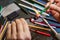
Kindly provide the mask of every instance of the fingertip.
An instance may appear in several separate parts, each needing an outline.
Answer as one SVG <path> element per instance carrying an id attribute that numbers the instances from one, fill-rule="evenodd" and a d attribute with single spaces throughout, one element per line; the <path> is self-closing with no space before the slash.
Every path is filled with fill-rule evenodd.
<path id="1" fill-rule="evenodd" d="M 17 25 L 16 24 L 13 20 L 11 24 L 13 25 Z"/>
<path id="2" fill-rule="evenodd" d="M 50 11 L 50 9 L 49 9 L 45 12 L 49 13 Z"/>
<path id="3" fill-rule="evenodd" d="M 49 1 L 45 6 L 46 9 L 49 5 Z"/>
<path id="4" fill-rule="evenodd" d="M 14 20 L 17 22 L 19 19 Z"/>
<path id="5" fill-rule="evenodd" d="M 19 24 L 21 22 L 19 21 L 21 20 L 17 19 L 15 20 L 16 24 Z"/>
<path id="6" fill-rule="evenodd" d="M 11 27 L 11 23 L 9 23 L 7 28 L 9 29 Z"/>
<path id="7" fill-rule="evenodd" d="M 50 7 L 51 11 L 53 9 L 55 5 L 53 4 L 51 4 Z"/>
<path id="8" fill-rule="evenodd" d="M 24 18 L 19 18 L 22 19 L 24 20 Z"/>
<path id="9" fill-rule="evenodd" d="M 20 20 L 25 21 L 25 19 L 24 18 L 20 18 Z"/>
<path id="10" fill-rule="evenodd" d="M 56 12 L 55 10 L 52 10 L 50 11 L 53 16 L 57 13 Z"/>
<path id="11" fill-rule="evenodd" d="M 28 25 L 27 21 L 23 18 L 20 18 L 21 23 L 27 25 L 28 27 Z"/>

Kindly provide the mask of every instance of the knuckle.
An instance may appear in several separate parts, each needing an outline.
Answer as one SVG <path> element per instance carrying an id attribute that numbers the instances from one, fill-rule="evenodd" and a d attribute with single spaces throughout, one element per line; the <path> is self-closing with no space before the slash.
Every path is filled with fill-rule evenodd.
<path id="1" fill-rule="evenodd" d="M 19 38 L 17 39 L 19 40 L 23 40 L 25 39 L 21 37 Z"/>
<path id="2" fill-rule="evenodd" d="M 16 36 L 12 36 L 12 39 L 16 40 L 18 38 Z"/>
<path id="3" fill-rule="evenodd" d="M 24 20 L 24 18 L 19 18 L 22 19 Z"/>
<path id="4" fill-rule="evenodd" d="M 24 40 L 25 39 L 23 35 L 19 35 L 18 33 L 17 38 L 19 40 Z"/>
<path id="5" fill-rule="evenodd" d="M 17 19 L 14 21 L 19 24 L 21 22 L 19 21 L 21 20 Z"/>
<path id="6" fill-rule="evenodd" d="M 21 21 L 25 21 L 25 19 L 24 18 L 20 18 Z"/>
<path id="7" fill-rule="evenodd" d="M 11 25 L 11 24 L 9 22 L 8 27 L 9 29 Z"/>
<path id="8" fill-rule="evenodd" d="M 15 23 L 13 20 L 12 22 L 13 26 Z"/>
<path id="9" fill-rule="evenodd" d="M 27 40 L 31 40 L 31 36 L 27 36 L 26 38 Z"/>
<path id="10" fill-rule="evenodd" d="M 17 22 L 20 20 L 18 19 L 14 20 Z"/>
<path id="11" fill-rule="evenodd" d="M 18 39 L 21 40 L 25 40 L 22 38 Z"/>

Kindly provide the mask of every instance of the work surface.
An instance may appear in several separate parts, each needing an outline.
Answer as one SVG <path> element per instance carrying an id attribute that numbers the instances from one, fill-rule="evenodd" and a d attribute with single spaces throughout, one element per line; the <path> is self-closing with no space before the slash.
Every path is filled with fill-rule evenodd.
<path id="1" fill-rule="evenodd" d="M 27 18 L 28 18 L 32 15 L 28 16 L 27 16 L 24 14 L 25 13 L 20 10 L 19 9 L 15 4 L 14 4 L 10 6 L 5 10 L 6 11 L 2 13 L 4 17 L 9 14 L 13 12 L 14 11 L 19 10 L 18 13 L 20 13 L 20 17 Z M 32 40 L 52 40 L 52 38 L 51 37 L 47 37 L 40 34 L 35 33 L 31 31 L 32 36 Z M 12 1 L 10 0 L 10 1 L 4 5 L 2 2 L 1 4 L 3 4 L 3 6 L 7 5 L 9 3 L 9 4 L 12 3 L 13 0 Z M 27 20 L 29 24 L 31 24 L 34 25 L 28 21 L 30 20 Z M 7 1 L 6 0 L 6 2 L 7 2 Z M 10 13 L 10 11 L 11 11 L 11 12 Z M 34 16 L 33 15 L 33 17 L 34 17 Z"/>
<path id="2" fill-rule="evenodd" d="M 52 40 L 52 38 L 50 37 L 48 37 L 35 33 L 31 31 L 32 36 L 32 40 Z M 21 17 L 25 18 L 23 17 L 29 17 L 27 16 L 20 10 L 17 12 L 20 13 L 20 17 Z M 13 7 L 18 8 L 12 5 L 12 7 L 7 7 L 9 8 L 6 10 L 5 11 L 5 12 L 8 11 L 9 9 L 10 8 L 10 9 L 15 8 Z M 29 22 L 29 20 L 26 21 L 30 24 L 33 24 Z M 5 15 L 9 14 L 7 13 L 3 14 Z M 10 13 L 11 10 L 8 12 Z M 22 15 L 23 15 L 24 16 L 22 16 Z M 31 16 L 31 15 L 30 14 L 30 16 Z"/>

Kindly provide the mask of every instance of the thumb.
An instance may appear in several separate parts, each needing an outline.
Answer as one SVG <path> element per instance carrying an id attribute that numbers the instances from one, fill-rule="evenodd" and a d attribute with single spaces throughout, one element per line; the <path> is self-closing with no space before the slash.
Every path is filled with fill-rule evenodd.
<path id="1" fill-rule="evenodd" d="M 56 6 L 58 5 L 52 4 L 50 5 L 50 9 L 56 10 L 56 11 L 60 12 L 60 7 Z"/>
<path id="2" fill-rule="evenodd" d="M 54 0 L 49 0 L 49 1 L 45 6 L 46 8 L 54 2 Z"/>

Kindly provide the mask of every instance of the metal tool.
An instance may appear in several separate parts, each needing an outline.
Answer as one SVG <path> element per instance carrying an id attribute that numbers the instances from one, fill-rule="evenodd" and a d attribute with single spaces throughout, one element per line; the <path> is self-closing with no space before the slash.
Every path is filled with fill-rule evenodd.
<path id="1" fill-rule="evenodd" d="M 42 19 L 48 26 L 54 33 L 56 37 L 60 40 L 60 34 L 55 31 L 54 29 L 48 22 L 42 15 L 38 16 L 42 18 Z M 39 11 L 35 10 L 36 13 L 39 13 L 37 12 Z"/>

